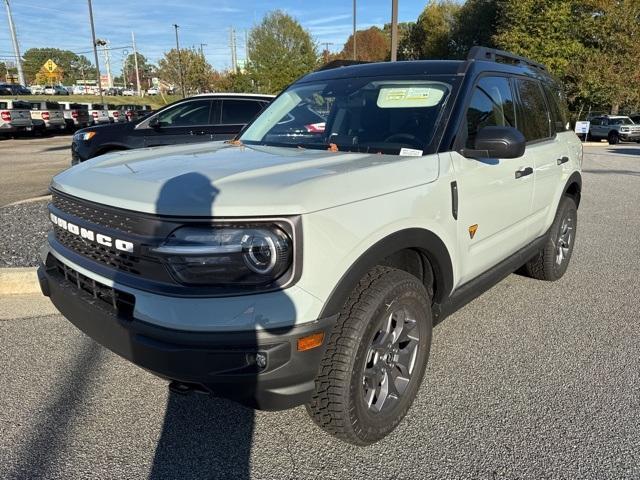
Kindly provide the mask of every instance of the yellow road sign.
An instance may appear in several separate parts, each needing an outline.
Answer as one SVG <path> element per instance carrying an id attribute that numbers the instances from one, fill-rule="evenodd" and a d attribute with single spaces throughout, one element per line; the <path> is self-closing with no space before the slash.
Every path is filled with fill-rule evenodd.
<path id="1" fill-rule="evenodd" d="M 44 67 L 49 73 L 52 73 L 58 68 L 56 63 L 51 59 L 50 59 L 45 62 Z"/>

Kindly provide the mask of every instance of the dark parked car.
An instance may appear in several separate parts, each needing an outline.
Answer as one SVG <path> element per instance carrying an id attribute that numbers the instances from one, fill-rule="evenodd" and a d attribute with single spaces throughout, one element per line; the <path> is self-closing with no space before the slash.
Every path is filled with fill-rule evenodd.
<path id="1" fill-rule="evenodd" d="M 95 126 L 80 130 L 74 135 L 72 143 L 72 161 L 73 165 L 110 151 L 166 145 L 202 142 L 214 140 L 227 140 L 236 136 L 242 128 L 267 106 L 273 97 L 269 95 L 249 94 L 227 94 L 219 93 L 197 95 L 166 106 L 156 112 L 133 121 L 101 126 Z"/>
<path id="2" fill-rule="evenodd" d="M 15 84 L 0 83 L 0 95 L 12 95 L 10 96 L 18 95 L 29 95 L 31 94 L 30 90 L 25 87 L 21 85 Z"/>

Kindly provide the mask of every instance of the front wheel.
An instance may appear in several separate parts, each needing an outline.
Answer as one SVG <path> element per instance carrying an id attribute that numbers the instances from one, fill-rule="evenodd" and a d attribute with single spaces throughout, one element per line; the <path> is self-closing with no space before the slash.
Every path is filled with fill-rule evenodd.
<path id="1" fill-rule="evenodd" d="M 331 334 L 315 385 L 315 390 L 307 409 L 310 416 L 321 428 L 344 441 L 358 445 L 368 445 L 381 439 L 392 431 L 405 416 L 417 394 L 426 366 L 430 348 L 432 331 L 432 317 L 428 293 L 423 284 L 415 277 L 401 270 L 380 266 L 371 270 L 362 278 L 339 315 L 337 322 Z"/>
<path id="2" fill-rule="evenodd" d="M 560 279 L 566 271 L 571 258 L 576 236 L 577 224 L 577 207 L 573 198 L 565 196 L 561 200 L 553 223 L 550 229 L 546 243 L 542 251 L 525 265 L 525 270 L 528 276 L 541 280 L 554 281 Z"/>
<path id="3" fill-rule="evenodd" d="M 620 138 L 618 134 L 615 132 L 611 132 L 608 137 L 608 143 L 611 145 L 615 145 L 619 143 L 620 142 Z"/>

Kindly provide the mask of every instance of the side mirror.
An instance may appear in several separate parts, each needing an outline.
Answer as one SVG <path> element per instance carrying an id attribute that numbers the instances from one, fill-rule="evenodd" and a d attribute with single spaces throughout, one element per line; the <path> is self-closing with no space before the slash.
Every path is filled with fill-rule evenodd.
<path id="1" fill-rule="evenodd" d="M 460 153 L 464 156 L 470 158 L 502 158 L 507 159 L 520 157 L 524 155 L 526 144 L 526 140 L 523 134 L 515 128 L 504 126 L 487 126 L 479 130 L 476 137 L 474 149 L 463 149 Z"/>

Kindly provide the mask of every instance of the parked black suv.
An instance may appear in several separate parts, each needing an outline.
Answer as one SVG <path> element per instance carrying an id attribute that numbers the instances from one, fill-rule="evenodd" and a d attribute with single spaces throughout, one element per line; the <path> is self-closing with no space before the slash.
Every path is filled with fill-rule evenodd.
<path id="1" fill-rule="evenodd" d="M 274 96 L 270 95 L 219 93 L 199 95 L 178 101 L 163 108 L 151 115 L 129 122 L 95 126 L 80 130 L 74 135 L 72 143 L 72 165 L 79 163 L 110 151 L 176 144 L 204 142 L 214 140 L 228 140 L 237 135 L 243 127 L 267 106 Z"/>

